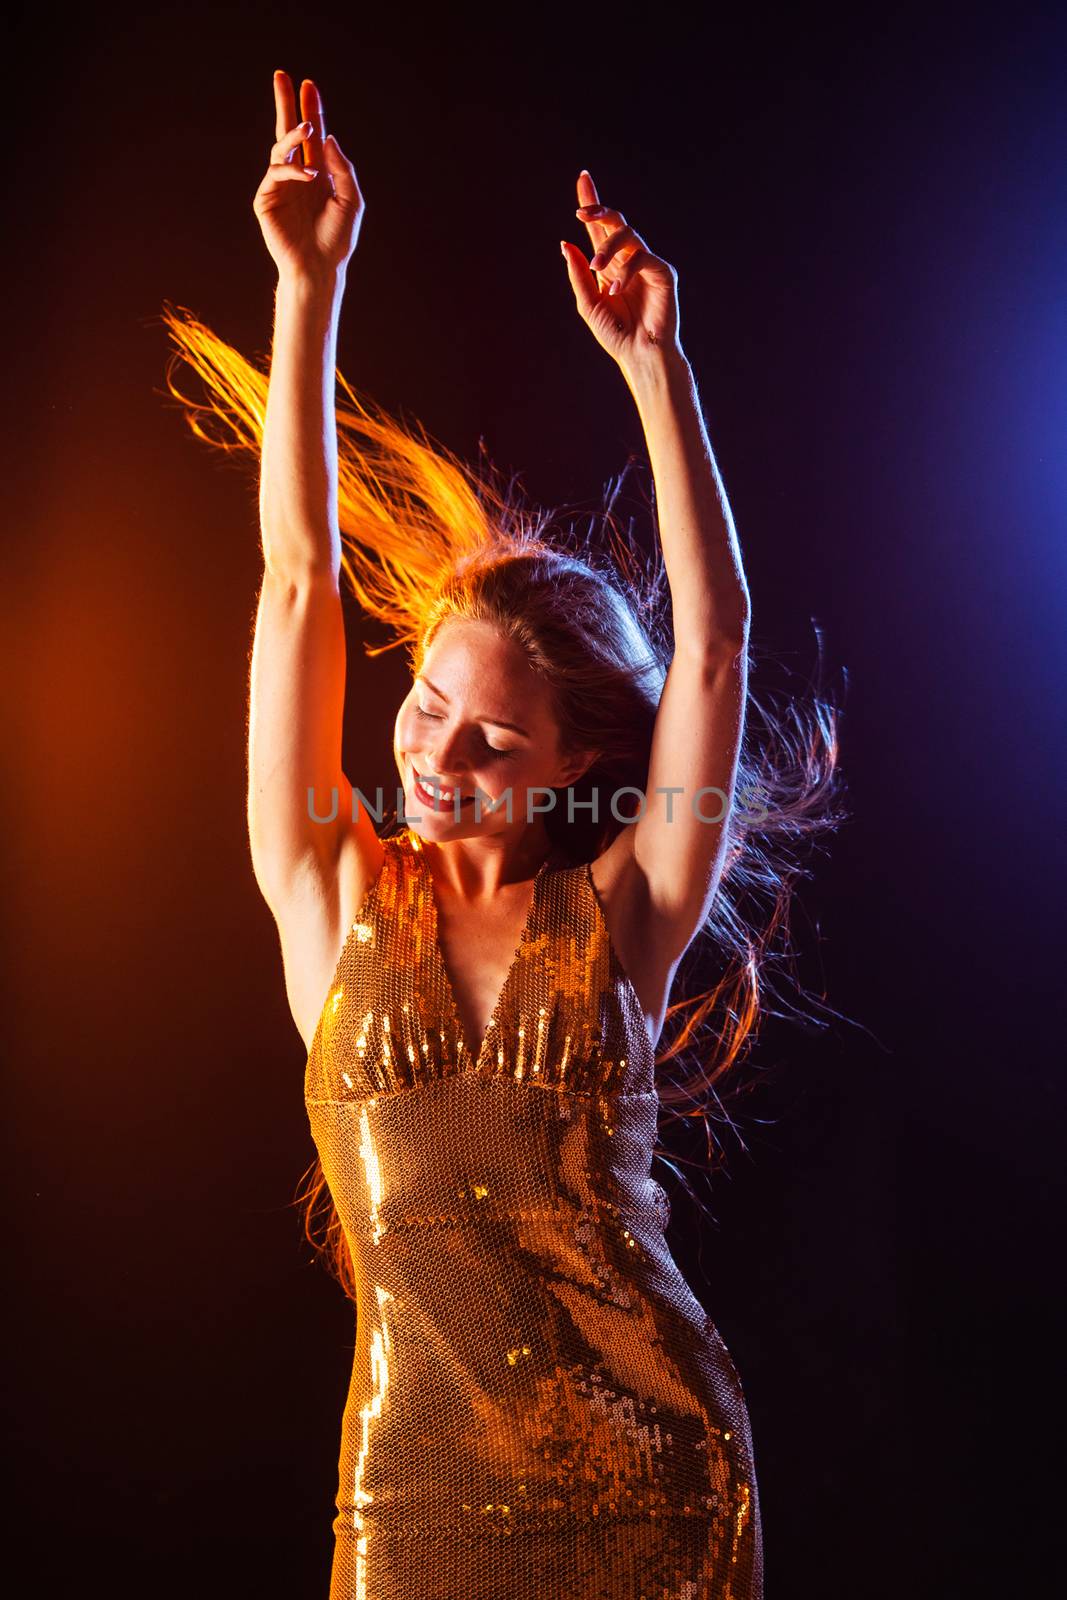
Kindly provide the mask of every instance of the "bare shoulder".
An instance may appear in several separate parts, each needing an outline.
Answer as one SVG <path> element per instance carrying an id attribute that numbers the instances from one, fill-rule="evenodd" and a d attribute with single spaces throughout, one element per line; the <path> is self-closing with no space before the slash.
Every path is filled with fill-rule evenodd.
<path id="1" fill-rule="evenodd" d="M 286 991 L 292 1017 L 306 1049 L 310 1050 L 319 1018 L 347 936 L 361 904 L 380 873 L 385 857 L 385 845 L 375 832 L 369 818 L 365 817 L 341 835 L 334 855 L 311 862 L 283 908 L 275 912 L 282 950 Z"/>
<path id="2" fill-rule="evenodd" d="M 589 872 L 616 955 L 631 982 L 644 1011 L 652 1040 L 657 1042 L 662 1029 L 672 982 L 680 957 L 675 938 L 660 922 L 652 888 L 634 853 L 634 827 L 624 826 L 608 848 L 590 863 Z"/>

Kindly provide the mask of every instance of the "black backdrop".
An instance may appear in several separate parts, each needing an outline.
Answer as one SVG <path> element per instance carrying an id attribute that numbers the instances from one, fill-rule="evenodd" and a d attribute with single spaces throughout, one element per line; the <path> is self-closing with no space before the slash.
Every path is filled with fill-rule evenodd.
<path id="1" fill-rule="evenodd" d="M 732 1348 L 753 1414 L 771 1597 L 999 1596 L 1052 1588 L 1046 1537 L 1055 1272 L 1050 1256 L 1060 1145 L 1065 610 L 1065 25 L 1032 10 L 828 14 L 512 9 L 491 13 L 311 4 L 168 7 L 73 17 L 26 10 L 9 42 L 6 548 L 8 1113 L 9 1454 L 21 1593 L 58 1594 L 101 1580 L 113 1596 L 325 1596 L 338 1432 L 352 1349 L 349 1307 L 302 1243 L 291 1193 L 313 1153 L 301 1100 L 302 1047 L 286 1009 L 276 935 L 250 875 L 243 807 L 246 671 L 259 564 L 254 484 L 196 442 L 162 399 L 164 298 L 189 306 L 250 355 L 269 348 L 273 277 L 250 206 L 273 135 L 271 70 L 315 76 L 368 203 L 342 318 L 339 359 L 347 378 L 469 456 L 478 440 L 543 503 L 592 497 L 642 441 L 626 385 L 576 316 L 557 241 L 578 240 L 573 183 L 581 165 L 679 272 L 683 335 L 739 526 L 754 603 L 754 643 L 806 677 L 821 626 L 831 672 L 850 678 L 841 757 L 853 816 L 818 862 L 795 925 L 808 979 L 853 1021 L 814 1035 L 771 1021 L 758 1049 L 765 1077 L 704 1226 L 677 1200 L 671 1247 Z M 389 737 L 403 669 L 393 654 L 368 663 L 352 608 L 345 762 L 367 785 L 391 780 Z"/>

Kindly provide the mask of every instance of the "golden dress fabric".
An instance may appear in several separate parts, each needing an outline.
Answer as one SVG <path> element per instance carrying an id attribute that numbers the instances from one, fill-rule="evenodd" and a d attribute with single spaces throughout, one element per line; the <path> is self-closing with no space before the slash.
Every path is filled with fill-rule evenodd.
<path id="1" fill-rule="evenodd" d="M 674 1262 L 663 1236 L 670 1204 L 650 1172 L 657 1122 L 653 1051 L 640 1004 L 612 945 L 588 865 L 540 867 L 522 938 L 475 1061 L 466 1045 L 438 939 L 436 893 L 418 834 L 407 828 L 384 842 L 384 861 L 347 936 L 308 1056 L 304 1099 L 323 1170 L 347 1238 L 359 1285 L 353 1370 L 342 1422 L 330 1600 L 761 1600 L 760 1517 L 748 1416 L 738 1377 L 722 1340 Z"/>

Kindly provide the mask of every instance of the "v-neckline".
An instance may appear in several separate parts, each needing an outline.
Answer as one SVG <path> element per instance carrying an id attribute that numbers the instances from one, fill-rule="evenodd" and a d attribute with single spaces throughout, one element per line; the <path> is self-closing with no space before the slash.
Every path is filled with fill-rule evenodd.
<path id="1" fill-rule="evenodd" d="M 434 877 L 420 842 L 416 850 L 425 879 L 431 918 L 430 934 L 433 954 L 452 1015 L 456 1036 L 473 1062 L 475 1070 L 479 1068 L 513 982 L 522 950 L 528 939 L 538 905 L 542 881 L 549 865 L 555 858 L 556 851 L 552 849 L 537 869 L 521 934 L 476 1054 L 472 1053 L 460 1013 L 455 991 L 441 945 L 439 907 Z"/>

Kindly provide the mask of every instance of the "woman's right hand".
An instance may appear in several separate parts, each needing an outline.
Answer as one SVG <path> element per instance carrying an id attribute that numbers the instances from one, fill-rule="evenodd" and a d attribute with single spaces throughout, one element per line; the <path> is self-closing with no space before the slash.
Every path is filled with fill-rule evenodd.
<path id="1" fill-rule="evenodd" d="M 268 249 L 281 274 L 296 277 L 320 277 L 343 269 L 354 250 L 365 206 L 352 163 L 344 156 L 333 135 L 325 136 L 323 106 L 317 86 L 305 78 L 300 90 L 300 120 L 291 78 L 280 70 L 274 74 L 277 140 L 271 151 L 270 164 L 252 203 Z"/>

